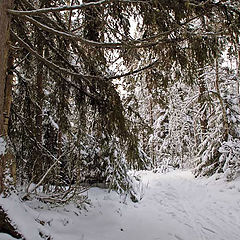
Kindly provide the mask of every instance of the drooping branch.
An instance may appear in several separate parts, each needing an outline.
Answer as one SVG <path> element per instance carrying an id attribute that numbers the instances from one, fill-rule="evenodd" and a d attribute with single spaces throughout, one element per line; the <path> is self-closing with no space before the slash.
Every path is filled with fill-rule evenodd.
<path id="1" fill-rule="evenodd" d="M 90 75 L 85 75 L 78 73 L 70 71 L 67 69 L 61 67 L 52 62 L 51 62 L 37 53 L 38 52 L 33 49 L 18 36 L 12 31 L 11 30 L 11 34 L 14 39 L 24 48 L 30 52 L 32 54 L 39 60 L 45 64 L 49 68 L 58 72 L 62 72 L 62 73 L 74 76 L 80 77 L 86 79 L 93 79 L 91 78 L 99 79 L 99 77 Z"/>
<path id="2" fill-rule="evenodd" d="M 68 78 L 65 78 L 58 72 L 52 69 L 52 71 L 56 74 L 64 81 L 70 86 L 76 89 L 86 96 L 90 98 L 91 99 L 99 101 L 103 100 L 100 97 L 100 96 L 95 95 L 91 93 L 90 93 L 82 88 L 77 84 L 72 81 L 67 79 Z M 25 80 L 17 70 L 15 69 L 14 71 L 18 76 L 20 78 L 24 80 Z M 38 107 L 37 103 L 35 101 L 31 100 L 31 103 L 37 107 Z"/>
<path id="3" fill-rule="evenodd" d="M 62 72 L 62 73 L 77 77 L 80 77 L 84 79 L 98 79 L 112 80 L 117 79 L 135 74 L 143 71 L 149 69 L 159 62 L 159 59 L 156 60 L 150 64 L 141 68 L 122 74 L 113 76 L 105 76 L 105 77 L 89 75 L 85 75 L 78 73 L 70 71 L 67 69 L 61 67 L 53 63 L 41 56 L 18 36 L 12 31 L 11 30 L 11 34 L 14 39 L 23 47 L 36 57 L 37 59 L 41 61 L 48 67 L 53 70 L 57 72 Z"/>
<path id="4" fill-rule="evenodd" d="M 121 42 L 98 42 L 86 39 L 81 37 L 82 36 L 72 34 L 72 33 L 60 31 L 54 29 L 44 24 L 43 24 L 36 20 L 32 18 L 27 16 L 23 16 L 23 18 L 38 27 L 46 31 L 68 39 L 78 41 L 89 46 L 94 47 L 105 48 L 112 49 L 133 48 L 147 48 L 159 45 L 160 44 L 179 42 L 183 41 L 187 38 L 177 38 L 173 39 L 166 37 L 153 42 L 137 39 L 139 40 L 132 40 Z"/>
<path id="5" fill-rule="evenodd" d="M 101 0 L 101 1 L 85 3 L 83 3 L 79 5 L 68 6 L 68 5 L 63 6 L 59 7 L 43 8 L 34 10 L 22 11 L 14 10 L 10 9 L 9 8 L 8 13 L 15 15 L 22 15 L 20 16 L 29 15 L 38 15 L 44 13 L 49 13 L 65 11 L 69 11 L 87 8 L 87 7 L 91 7 L 100 5 L 110 3 L 110 1 L 105 1 L 107 0 Z M 115 2 L 113 1 L 111 1 L 111 2 Z"/>
<path id="6" fill-rule="evenodd" d="M 38 27 L 46 31 L 65 38 L 70 39 L 81 42 L 81 43 L 93 46 L 93 47 L 97 47 L 112 48 L 117 49 L 123 47 L 123 45 L 125 44 L 116 42 L 117 43 L 111 43 L 97 42 L 85 39 L 78 35 L 76 35 L 66 32 L 56 30 L 48 26 L 41 23 L 30 17 L 26 16 L 24 16 L 24 19 L 28 21 Z"/>
<path id="7" fill-rule="evenodd" d="M 118 79 L 124 77 L 125 77 L 139 73 L 145 70 L 149 69 L 153 67 L 158 63 L 159 63 L 160 59 L 158 59 L 154 61 L 148 65 L 138 69 L 131 71 L 129 71 L 129 72 L 118 75 L 113 76 L 111 77 L 106 78 L 110 80 Z"/>
<path id="8" fill-rule="evenodd" d="M 79 5 L 67 6 L 67 5 L 59 7 L 45 8 L 33 10 L 25 11 L 21 11 L 9 9 L 8 11 L 10 14 L 22 16 L 29 15 L 38 15 L 44 13 L 49 13 L 65 11 L 69 11 L 83 9 L 90 7 L 92 7 L 101 5 L 105 5 L 111 3 L 149 3 L 149 1 L 139 0 L 103 0 L 99 1 L 86 3 L 83 3 Z"/>
<path id="9" fill-rule="evenodd" d="M 41 16 L 42 19 L 44 19 L 44 21 L 50 24 L 52 24 L 50 25 L 56 29 L 61 30 L 62 30 L 62 28 L 59 24 L 46 14 L 42 13 L 38 13 L 40 14 L 37 16 Z M 36 10 L 34 6 L 29 2 L 26 0 L 21 0 L 22 3 L 23 1 L 24 6 L 25 6 L 30 9 L 32 10 L 30 11 L 35 10 Z"/>

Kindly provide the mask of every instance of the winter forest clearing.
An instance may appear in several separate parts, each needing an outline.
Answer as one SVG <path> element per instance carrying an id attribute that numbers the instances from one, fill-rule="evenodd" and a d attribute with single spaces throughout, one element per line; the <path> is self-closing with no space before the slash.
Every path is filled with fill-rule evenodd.
<path id="1" fill-rule="evenodd" d="M 231 183 L 225 183 L 219 179 L 216 183 L 213 179 L 195 179 L 193 175 L 190 171 L 180 171 L 179 170 L 164 174 L 145 171 L 136 173 L 142 178 L 140 195 L 142 199 L 137 203 L 132 202 L 129 198 L 121 197 L 113 192 L 109 193 L 105 190 L 98 188 L 92 188 L 87 194 L 92 201 L 91 206 L 87 204 L 87 210 L 77 208 L 72 204 L 61 207 L 51 208 L 51 206 L 35 201 L 22 203 L 13 197 L 9 199 L 1 199 L 0 204 L 8 210 L 9 216 L 14 218 L 19 230 L 23 233 L 27 240 L 35 239 L 40 240 L 39 231 L 48 239 L 65 240 L 65 239 L 78 240 L 124 240 L 128 239 L 135 240 L 234 240 L 240 240 L 240 181 L 236 181 Z M 0 239 L 7 240 L 13 239 L 0 233 Z"/>
<path id="2" fill-rule="evenodd" d="M 113 239 L 212 240 L 240 240 L 239 226 L 240 128 L 240 0 L 10 0 L 0 0 L 0 240 L 12 238 L 31 240 L 54 240 L 69 239 L 90 240 Z"/>

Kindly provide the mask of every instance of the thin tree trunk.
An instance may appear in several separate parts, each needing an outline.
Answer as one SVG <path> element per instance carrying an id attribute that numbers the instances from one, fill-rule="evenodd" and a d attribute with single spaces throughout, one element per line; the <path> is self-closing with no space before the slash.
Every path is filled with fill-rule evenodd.
<path id="1" fill-rule="evenodd" d="M 205 97 L 207 89 L 206 88 L 206 84 L 202 76 L 203 74 L 203 70 L 200 70 L 199 77 L 199 95 L 198 102 L 200 103 L 201 111 L 200 123 L 203 136 L 204 135 L 205 135 L 208 126 L 207 113 L 205 108 L 206 96 Z M 204 139 L 204 136 L 203 137 Z"/>
<path id="2" fill-rule="evenodd" d="M 36 106 L 35 126 L 32 126 L 32 132 L 36 131 L 35 132 L 35 136 L 37 141 L 40 145 L 42 145 L 43 125 L 43 99 L 44 95 L 43 90 L 43 81 L 44 79 L 43 64 L 42 62 L 38 60 L 37 62 L 36 77 L 35 81 L 36 89 L 36 93 L 35 91 L 36 96 L 37 108 Z M 35 177 L 34 179 L 37 183 L 42 176 L 44 172 L 43 171 L 43 165 L 45 161 L 45 158 L 44 158 L 40 149 L 39 149 L 35 151 L 35 152 L 32 156 L 32 162 L 34 162 L 34 168 L 33 172 Z M 42 57 L 43 57 L 44 53 L 43 37 L 41 33 L 37 32 L 36 40 L 37 50 L 38 54 Z"/>
<path id="3" fill-rule="evenodd" d="M 219 68 L 218 59 L 216 59 L 216 74 L 215 85 L 216 91 L 218 95 L 219 101 L 220 103 L 223 116 L 223 139 L 226 141 L 228 137 L 229 132 L 229 128 L 228 124 L 227 115 L 223 100 L 221 96 L 221 94 L 219 84 Z"/>
<path id="4" fill-rule="evenodd" d="M 42 125 L 43 119 L 42 115 L 43 107 L 43 95 L 44 97 L 43 88 L 43 66 L 42 62 L 38 61 L 37 72 L 36 80 L 37 90 L 37 101 L 38 105 L 36 111 L 36 137 L 38 142 L 41 143 L 42 141 Z M 39 37 L 38 41 L 40 42 L 38 46 L 38 51 L 39 55 L 43 56 L 43 45 L 41 44 L 41 40 Z"/>
<path id="5" fill-rule="evenodd" d="M 238 51 L 237 66 L 237 93 L 239 97 L 240 95 L 240 48 Z M 240 98 L 239 100 L 239 113 L 240 111 Z"/>
<path id="6" fill-rule="evenodd" d="M 150 125 L 152 128 L 154 123 L 153 114 L 153 102 L 152 91 L 150 91 L 151 95 L 149 102 L 149 104 L 150 110 L 149 108 L 150 114 Z M 150 155 L 152 159 L 153 165 L 154 166 L 156 166 L 155 151 L 155 140 L 153 136 L 153 139 L 151 143 L 150 150 Z"/>
<path id="7" fill-rule="evenodd" d="M 14 77 L 12 69 L 14 64 L 14 58 L 13 54 L 9 53 L 8 62 L 7 74 L 6 78 L 5 87 L 4 109 L 4 134 L 7 139 L 8 133 L 8 131 L 10 114 L 12 99 L 12 86 Z M 16 163 L 15 158 L 11 150 L 9 149 L 8 148 L 4 156 L 2 156 L 3 164 L 3 170 L 7 168 L 10 171 L 8 171 L 11 176 L 13 181 L 7 183 L 15 186 L 16 182 Z"/>

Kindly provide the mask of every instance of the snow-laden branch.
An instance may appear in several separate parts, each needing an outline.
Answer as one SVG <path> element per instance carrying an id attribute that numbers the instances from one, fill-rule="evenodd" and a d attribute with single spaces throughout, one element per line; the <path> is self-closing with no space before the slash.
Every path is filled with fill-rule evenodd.
<path id="1" fill-rule="evenodd" d="M 10 14 L 17 15 L 22 15 L 20 16 L 29 15 L 36 15 L 44 13 L 48 13 L 65 11 L 69 11 L 83 9 L 96 6 L 103 5 L 111 3 L 148 3 L 148 1 L 140 0 L 103 0 L 99 1 L 86 3 L 83 3 L 79 5 L 67 6 L 67 5 L 59 7 L 44 8 L 40 9 L 25 11 L 21 11 L 9 9 L 8 11 Z"/>

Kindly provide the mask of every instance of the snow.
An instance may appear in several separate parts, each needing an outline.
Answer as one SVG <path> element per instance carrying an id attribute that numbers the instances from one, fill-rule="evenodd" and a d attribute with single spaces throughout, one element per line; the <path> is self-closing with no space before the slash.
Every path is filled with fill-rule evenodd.
<path id="1" fill-rule="evenodd" d="M 86 209 L 78 208 L 77 205 L 72 203 L 66 206 L 52 208 L 50 205 L 44 204 L 37 201 L 21 202 L 15 194 L 8 198 L 0 198 L 0 203 L 8 212 L 9 216 L 28 240 L 34 239 L 35 240 L 42 239 L 38 233 L 40 230 L 43 235 L 51 236 L 53 240 L 124 240 L 128 239 L 135 240 L 240 240 L 240 179 L 233 182 L 227 182 L 222 179 L 218 180 L 213 177 L 208 179 L 204 178 L 199 179 L 195 179 L 190 171 L 180 171 L 176 170 L 165 174 L 157 173 L 150 171 L 143 171 L 136 173 L 141 176 L 144 188 L 143 197 L 139 203 L 133 203 L 127 196 L 119 196 L 114 192 L 108 193 L 108 191 L 103 189 L 95 188 L 90 189 L 87 193 L 92 205 L 86 205 Z M 0 240 L 13 239 L 11 238 L 6 238 L 0 234 Z"/>
<path id="2" fill-rule="evenodd" d="M 49 116 L 49 119 L 53 128 L 58 129 L 59 129 L 59 127 L 57 123 L 55 122 L 51 116 Z"/>
<path id="3" fill-rule="evenodd" d="M 5 152 L 6 147 L 6 143 L 3 137 L 0 137 L 0 155 L 3 155 Z"/>
<path id="4" fill-rule="evenodd" d="M 4 233 L 0 233 L 0 239 L 3 240 L 16 240 L 16 238 L 14 238 L 9 235 Z"/>

